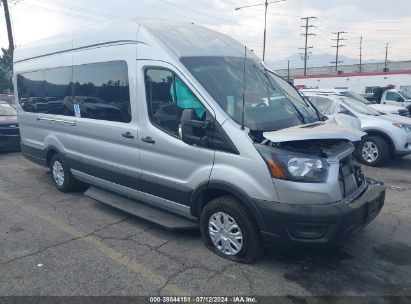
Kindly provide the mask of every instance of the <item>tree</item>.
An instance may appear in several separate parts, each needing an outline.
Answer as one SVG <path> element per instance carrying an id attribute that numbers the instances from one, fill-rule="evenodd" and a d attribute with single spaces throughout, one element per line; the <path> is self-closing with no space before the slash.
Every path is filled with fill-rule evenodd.
<path id="1" fill-rule="evenodd" d="M 7 92 L 12 92 L 13 90 L 13 85 L 12 81 L 13 73 L 13 61 L 11 52 L 9 49 L 1 48 L 0 63 L 0 93 Z"/>

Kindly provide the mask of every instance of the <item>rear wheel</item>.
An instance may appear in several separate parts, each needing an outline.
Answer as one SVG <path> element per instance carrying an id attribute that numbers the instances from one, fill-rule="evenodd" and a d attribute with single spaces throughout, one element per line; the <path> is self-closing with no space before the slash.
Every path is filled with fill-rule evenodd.
<path id="1" fill-rule="evenodd" d="M 382 138 L 378 136 L 365 136 L 361 142 L 358 148 L 358 155 L 363 163 L 372 166 L 380 166 L 387 162 L 390 156 L 389 147 L 388 143 Z"/>
<path id="2" fill-rule="evenodd" d="M 71 173 L 68 165 L 64 158 L 58 153 L 52 157 L 50 163 L 50 167 L 54 184 L 59 191 L 64 192 L 69 192 L 81 188 L 84 184 L 74 178 Z"/>
<path id="3" fill-rule="evenodd" d="M 200 225 L 202 237 L 207 247 L 218 255 L 228 259 L 244 263 L 249 263 L 255 260 L 261 255 L 263 248 L 259 230 L 253 218 L 248 210 L 233 197 L 229 196 L 224 196 L 215 199 L 206 205 L 202 211 L 200 219 Z"/>

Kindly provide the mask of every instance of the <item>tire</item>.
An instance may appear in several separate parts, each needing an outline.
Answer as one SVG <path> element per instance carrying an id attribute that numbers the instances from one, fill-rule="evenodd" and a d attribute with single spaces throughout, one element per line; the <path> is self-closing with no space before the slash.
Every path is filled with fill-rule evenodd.
<path id="1" fill-rule="evenodd" d="M 357 154 L 359 159 L 365 164 L 371 166 L 381 166 L 387 162 L 390 156 L 390 152 L 389 145 L 384 139 L 378 136 L 365 136 L 361 142 L 358 147 Z"/>
<path id="2" fill-rule="evenodd" d="M 52 179 L 54 184 L 59 191 L 64 192 L 70 192 L 81 188 L 84 184 L 74 178 L 71 173 L 68 165 L 64 158 L 60 153 L 56 153 L 52 158 L 50 162 L 50 166 Z"/>
<path id="3" fill-rule="evenodd" d="M 263 251 L 263 246 L 260 233 L 255 221 L 248 209 L 241 204 L 232 196 L 223 196 L 210 201 L 203 209 L 200 218 L 200 224 L 201 234 L 206 246 L 216 254 L 227 259 L 243 263 L 250 263 L 260 257 Z M 223 248 L 218 248 L 213 241 L 210 233 L 210 229 L 216 229 L 215 221 L 225 219 L 224 222 L 231 225 L 232 228 L 223 231 L 224 234 L 222 238 L 215 237 L 220 232 L 215 232 L 214 239 L 220 239 L 220 242 L 216 242 Z M 242 237 L 241 242 L 236 241 L 237 248 L 225 237 L 228 233 L 232 238 L 235 233 L 234 239 Z M 231 253 L 226 251 L 231 249 Z M 224 242 L 224 238 L 228 242 Z M 234 226 L 237 225 L 238 229 Z"/>

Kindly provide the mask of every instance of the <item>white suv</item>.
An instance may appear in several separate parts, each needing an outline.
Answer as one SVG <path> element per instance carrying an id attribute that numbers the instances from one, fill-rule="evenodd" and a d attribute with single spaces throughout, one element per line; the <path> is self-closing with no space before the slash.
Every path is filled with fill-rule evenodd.
<path id="1" fill-rule="evenodd" d="M 339 94 L 325 94 L 304 92 L 304 94 L 317 108 L 323 114 L 329 116 L 338 113 L 354 116 L 360 119 L 361 123 L 361 130 L 368 133 L 357 147 L 357 154 L 361 161 L 368 165 L 377 166 L 383 165 L 391 156 L 402 156 L 411 154 L 411 118 L 394 115 L 390 115 L 382 114 L 374 109 L 352 98 L 346 97 Z"/>
<path id="2" fill-rule="evenodd" d="M 410 114 L 409 110 L 401 104 L 389 103 L 382 102 L 380 103 L 372 103 L 363 97 L 359 94 L 353 91 L 346 90 L 340 89 L 304 89 L 300 91 L 304 94 L 308 93 L 327 94 L 339 94 L 348 97 L 352 98 L 363 103 L 384 114 L 391 114 L 403 116 L 409 116 Z"/>

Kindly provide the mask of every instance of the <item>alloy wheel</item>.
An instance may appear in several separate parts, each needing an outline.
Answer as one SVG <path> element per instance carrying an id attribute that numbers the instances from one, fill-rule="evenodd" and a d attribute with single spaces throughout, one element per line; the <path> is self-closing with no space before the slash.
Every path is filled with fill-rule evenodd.
<path id="1" fill-rule="evenodd" d="M 364 143 L 362 149 L 362 157 L 366 162 L 370 163 L 374 162 L 378 159 L 379 153 L 378 147 L 377 146 L 374 142 L 368 141 Z"/>

